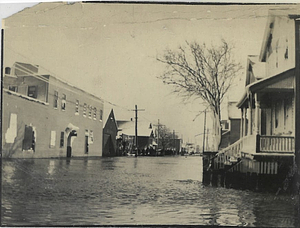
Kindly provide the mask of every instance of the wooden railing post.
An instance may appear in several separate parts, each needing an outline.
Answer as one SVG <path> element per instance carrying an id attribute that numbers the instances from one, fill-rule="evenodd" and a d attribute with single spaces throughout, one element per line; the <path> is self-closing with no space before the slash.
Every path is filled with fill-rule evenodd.
<path id="1" fill-rule="evenodd" d="M 294 141 L 294 137 L 290 136 L 259 136 L 260 149 L 256 152 L 293 152 L 294 148 L 293 149 Z"/>
<path id="2" fill-rule="evenodd" d="M 258 134 L 256 134 L 256 152 L 260 152 L 260 135 Z"/>

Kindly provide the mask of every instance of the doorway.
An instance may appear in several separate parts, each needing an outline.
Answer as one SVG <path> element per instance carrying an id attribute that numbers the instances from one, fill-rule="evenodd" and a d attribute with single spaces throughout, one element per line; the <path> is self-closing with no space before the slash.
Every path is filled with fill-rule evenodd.
<path id="1" fill-rule="evenodd" d="M 72 137 L 77 137 L 77 132 L 74 130 L 72 130 L 69 134 L 67 138 L 67 156 L 69 159 L 72 155 L 72 141 L 73 141 Z"/>
<path id="2" fill-rule="evenodd" d="M 89 150 L 89 146 L 88 137 L 89 136 L 85 135 L 85 154 L 88 154 Z"/>

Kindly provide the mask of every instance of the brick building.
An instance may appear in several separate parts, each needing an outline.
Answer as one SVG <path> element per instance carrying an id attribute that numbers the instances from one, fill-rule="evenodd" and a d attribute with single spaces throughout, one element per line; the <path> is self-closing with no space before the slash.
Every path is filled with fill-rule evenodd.
<path id="1" fill-rule="evenodd" d="M 103 105 L 103 101 L 99 98 L 65 82 L 51 75 L 39 75 L 38 72 L 39 67 L 33 65 L 16 62 L 12 68 L 5 68 L 5 73 L 3 79 L 2 146 L 2 157 L 35 158 L 64 157 L 73 157 L 102 156 L 103 122 L 102 124 Z"/>

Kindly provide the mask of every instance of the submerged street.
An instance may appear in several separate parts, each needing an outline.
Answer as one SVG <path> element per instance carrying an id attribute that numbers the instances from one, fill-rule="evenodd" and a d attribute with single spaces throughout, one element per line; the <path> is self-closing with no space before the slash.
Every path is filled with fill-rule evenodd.
<path id="1" fill-rule="evenodd" d="M 171 156 L 169 157 L 123 157 L 88 159 L 46 159 L 24 160 L 20 159 L 8 160 L 2 160 L 2 226 L 42 225 L 98 225 L 175 224 L 263 226 L 289 227 L 297 225 L 295 200 L 288 195 L 279 195 L 214 187 L 202 185 L 202 156 Z"/>

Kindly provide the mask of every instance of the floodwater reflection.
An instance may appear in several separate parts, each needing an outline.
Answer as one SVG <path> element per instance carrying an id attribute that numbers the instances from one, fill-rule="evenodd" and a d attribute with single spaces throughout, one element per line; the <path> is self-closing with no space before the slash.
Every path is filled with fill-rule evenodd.
<path id="1" fill-rule="evenodd" d="M 293 226 L 297 223 L 295 201 L 289 196 L 275 196 L 270 194 L 222 188 L 216 188 L 202 185 L 202 158 L 196 157 L 131 157 L 84 159 L 71 159 L 3 160 L 2 197 L 2 213 L 1 218 L 3 226 L 26 225 L 122 225 L 147 224 L 179 224 L 261 226 Z"/>

